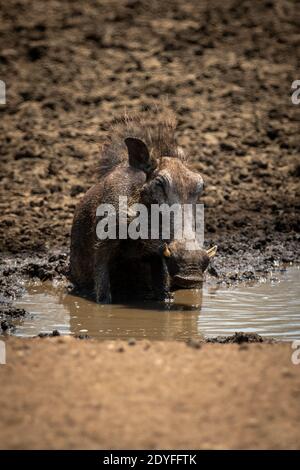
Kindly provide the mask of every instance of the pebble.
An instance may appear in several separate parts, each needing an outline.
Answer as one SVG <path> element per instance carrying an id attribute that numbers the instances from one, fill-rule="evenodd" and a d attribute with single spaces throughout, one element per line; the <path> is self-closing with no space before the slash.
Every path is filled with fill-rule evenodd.
<path id="1" fill-rule="evenodd" d="M 199 339 L 195 339 L 191 338 L 186 342 L 187 346 L 188 346 L 195 349 L 200 349 L 201 347 L 201 343 Z"/>
<path id="2" fill-rule="evenodd" d="M 136 339 L 134 338 L 129 338 L 128 341 L 128 345 L 131 346 L 136 345 Z"/>

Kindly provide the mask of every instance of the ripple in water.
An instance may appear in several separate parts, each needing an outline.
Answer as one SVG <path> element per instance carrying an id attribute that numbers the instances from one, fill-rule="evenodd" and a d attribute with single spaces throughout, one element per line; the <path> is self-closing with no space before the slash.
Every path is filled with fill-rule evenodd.
<path id="1" fill-rule="evenodd" d="M 93 302 L 66 293 L 64 289 L 46 283 L 28 285 L 27 294 L 14 304 L 30 312 L 31 316 L 18 324 L 15 334 L 22 337 L 34 336 L 42 332 L 49 333 L 56 329 L 62 334 L 85 334 L 100 339 L 127 338 L 131 337 L 164 340 L 185 340 L 191 337 L 211 337 L 221 335 L 230 335 L 237 331 L 254 332 L 264 336 L 285 340 L 300 339 L 300 300 L 299 291 L 300 271 L 299 267 L 290 267 L 283 273 L 276 274 L 277 282 L 268 281 L 249 286 L 238 286 L 233 288 L 211 287 L 204 286 L 203 290 L 180 291 L 176 293 L 175 302 L 168 305 L 157 303 L 148 303 L 133 305 L 98 305 Z"/>

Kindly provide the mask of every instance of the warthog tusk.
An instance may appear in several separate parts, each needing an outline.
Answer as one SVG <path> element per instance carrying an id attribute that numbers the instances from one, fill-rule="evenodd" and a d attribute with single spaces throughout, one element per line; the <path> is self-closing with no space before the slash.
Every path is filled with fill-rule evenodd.
<path id="1" fill-rule="evenodd" d="M 210 258 L 214 257 L 217 251 L 217 247 L 218 248 L 216 244 L 215 246 L 214 246 L 208 250 L 206 252 L 209 257 Z"/>
<path id="2" fill-rule="evenodd" d="M 163 255 L 166 257 L 170 257 L 171 256 L 171 252 L 166 244 L 163 251 Z"/>

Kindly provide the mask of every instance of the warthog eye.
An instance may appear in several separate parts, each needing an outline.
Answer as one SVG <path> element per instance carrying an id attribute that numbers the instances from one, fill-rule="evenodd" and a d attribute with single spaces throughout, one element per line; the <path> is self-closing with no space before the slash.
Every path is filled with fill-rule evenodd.
<path id="1" fill-rule="evenodd" d="M 158 189 L 159 187 L 166 195 L 166 180 L 161 176 L 160 176 L 155 179 L 155 185 Z"/>

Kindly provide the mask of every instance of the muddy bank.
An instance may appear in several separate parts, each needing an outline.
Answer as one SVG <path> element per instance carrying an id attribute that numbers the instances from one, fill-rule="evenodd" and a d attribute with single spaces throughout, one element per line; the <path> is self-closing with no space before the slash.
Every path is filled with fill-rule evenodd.
<path id="1" fill-rule="evenodd" d="M 0 107 L 1 119 L 0 126 L 1 180 L 0 248 L 2 252 L 0 264 L 1 310 L 0 317 L 5 331 L 13 326 L 13 317 L 20 318 L 12 305 L 13 300 L 24 293 L 24 279 L 57 280 L 67 283 L 69 236 L 74 209 L 82 195 L 97 179 L 96 169 L 107 128 L 126 108 L 128 112 L 145 111 L 167 96 L 171 107 L 178 115 L 178 142 L 191 157 L 192 165 L 202 173 L 206 184 L 204 192 L 206 245 L 218 244 L 218 253 L 206 282 L 231 284 L 242 281 L 257 280 L 282 263 L 300 262 L 299 225 L 299 135 L 300 107 L 292 105 L 289 94 L 291 82 L 296 78 L 299 50 L 296 39 L 299 33 L 296 17 L 296 6 L 291 2 L 207 2 L 152 2 L 150 6 L 142 1 L 103 2 L 99 4 L 92 1 L 57 6 L 55 2 L 47 1 L 47 11 L 34 1 L 23 0 L 2 6 L 1 50 L 0 57 L 1 73 L 7 85 L 7 104 Z"/>
<path id="2" fill-rule="evenodd" d="M 300 447 L 300 379 L 298 367 L 291 363 L 291 348 L 289 344 L 205 345 L 198 349 L 175 343 L 157 343 L 141 342 L 137 343 L 80 341 L 69 338 L 56 338 L 29 340 L 10 339 L 6 341 L 7 364 L 0 367 L 1 386 L 0 405 L 1 410 L 0 433 L 0 447 L 8 449 L 70 448 L 93 449 L 135 448 L 152 449 L 160 448 L 239 449 L 283 449 Z"/>
<path id="3" fill-rule="evenodd" d="M 297 12 L 294 2 L 256 2 L 214 1 L 162 2 L 125 1 L 79 2 L 59 6 L 53 1 L 47 2 L 46 14 L 41 5 L 28 0 L 2 5 L 1 51 L 0 56 L 1 74 L 7 83 L 7 105 L 1 106 L 0 135 L 0 198 L 1 300 L 6 302 L 22 292 L 22 277 L 36 277 L 42 280 L 61 278 L 67 273 L 70 229 L 75 206 L 86 190 L 96 181 L 100 150 L 110 123 L 124 112 L 146 111 L 167 96 L 171 107 L 178 115 L 178 142 L 191 157 L 191 164 L 200 171 L 205 181 L 204 193 L 206 246 L 216 244 L 220 247 L 207 281 L 231 283 L 258 279 L 279 263 L 300 262 L 299 223 L 299 136 L 300 108 L 292 104 L 289 96 L 291 83 L 296 78 L 299 59 Z"/>
<path id="4" fill-rule="evenodd" d="M 188 343 L 122 342 L 80 341 L 66 336 L 21 341 L 8 335 L 28 312 L 14 306 L 14 300 L 24 294 L 24 282 L 31 280 L 60 282 L 67 288 L 70 228 L 75 207 L 85 191 L 96 181 L 100 150 L 111 122 L 125 112 L 145 111 L 166 97 L 178 117 L 177 141 L 191 157 L 192 166 L 200 171 L 205 181 L 204 193 L 206 246 L 218 245 L 218 254 L 207 277 L 209 285 L 256 281 L 288 263 L 300 263 L 299 222 L 299 141 L 300 107 L 291 103 L 291 83 L 298 78 L 300 56 L 297 2 L 270 0 L 258 2 L 229 0 L 197 1 L 90 0 L 71 2 L 12 0 L 1 5 L 0 52 L 0 79 L 6 82 L 7 104 L 0 106 L 0 323 L 7 350 L 7 364 L 0 367 L 0 447 L 10 449 L 53 448 L 204 448 L 300 448 L 299 367 L 291 364 L 291 344 L 262 344 L 259 336 L 240 333 L 234 336 L 209 341 L 235 344 L 208 344 L 192 339 Z"/>
<path id="5" fill-rule="evenodd" d="M 300 263 L 300 251 L 298 254 L 299 242 L 286 244 L 287 238 L 278 236 L 275 242 L 263 250 L 249 246 L 249 240 L 243 238 L 240 234 L 236 233 L 232 236 L 234 240 L 231 245 L 228 239 L 224 241 L 219 240 L 219 248 L 216 256 L 211 262 L 205 276 L 205 282 L 210 285 L 216 285 L 220 284 L 229 286 L 242 282 L 258 281 L 263 277 L 271 277 L 275 280 L 280 274 L 285 272 L 289 265 Z M 67 290 L 73 290 L 68 278 L 69 270 L 69 250 L 55 249 L 49 249 L 48 253 L 40 252 L 29 252 L 14 254 L 0 253 L 0 285 L 1 289 L 0 304 L 8 305 L 25 292 L 24 285 L 29 280 L 58 282 L 64 285 Z M 209 246 L 213 243 L 213 239 L 206 239 L 205 245 Z"/>
<path id="6" fill-rule="evenodd" d="M 93 0 L 59 5 L 54 1 L 47 2 L 46 8 L 40 3 L 29 0 L 18 0 L 2 6 L 1 42 L 2 48 L 0 56 L 1 76 L 7 82 L 7 104 L 0 108 L 1 179 L 0 184 L 1 208 L 0 222 L 1 250 L 14 253 L 43 251 L 49 253 L 54 247 L 67 249 L 74 207 L 82 195 L 97 179 L 95 170 L 106 131 L 112 120 L 125 111 L 144 110 L 168 95 L 170 105 L 178 115 L 178 141 L 191 156 L 193 164 L 205 178 L 206 231 L 208 243 L 217 243 L 232 269 L 236 268 L 236 250 L 244 270 L 256 263 L 247 253 L 292 261 L 299 257 L 299 145 L 300 108 L 290 102 L 290 85 L 297 78 L 299 57 L 297 10 L 296 3 L 288 1 L 245 2 L 227 1 L 186 1 L 149 2 L 127 0 L 94 2 Z"/>
<path id="7" fill-rule="evenodd" d="M 67 252 L 57 251 L 49 256 L 41 253 L 33 255 L 17 255 L 4 257 L 0 266 L 0 283 L 1 287 L 0 308 L 0 333 L 5 334 L 15 333 L 15 326 L 34 317 L 32 310 L 20 300 L 28 291 L 29 285 L 38 285 L 44 296 L 49 295 L 49 303 L 38 306 L 38 311 L 46 313 L 45 308 L 54 308 L 57 301 L 56 309 L 64 309 L 74 319 L 72 324 L 74 328 L 79 311 L 74 313 L 72 305 L 76 298 L 70 296 L 69 300 L 63 301 L 64 296 L 73 292 L 72 284 L 68 280 L 69 260 Z M 206 274 L 204 286 L 198 296 L 184 297 L 174 304 L 144 304 L 128 306 L 128 310 L 133 309 L 131 315 L 135 316 L 137 324 L 139 324 L 137 312 L 134 308 L 144 310 L 146 315 L 157 310 L 162 315 L 172 309 L 175 315 L 178 310 L 182 309 L 182 321 L 185 315 L 191 316 L 192 312 L 200 314 L 203 296 L 207 305 L 207 288 L 216 291 L 223 287 L 231 287 L 240 283 L 245 286 L 251 286 L 263 278 L 270 283 L 276 283 L 285 278 L 287 266 L 280 263 L 280 257 L 270 257 L 267 253 L 254 255 L 249 250 L 240 259 L 240 252 L 233 254 L 229 261 L 226 256 L 218 256 Z M 96 314 L 96 305 L 90 305 L 81 299 L 81 306 L 80 315 Z M 106 320 L 101 315 L 106 312 L 98 310 L 99 319 L 95 324 L 91 323 L 89 327 L 101 328 L 102 322 Z M 53 313 L 49 313 L 49 321 L 45 318 L 40 326 L 51 325 Z M 253 318 L 260 317 L 256 315 L 254 298 L 257 293 L 249 290 L 249 294 L 253 295 Z M 74 335 L 86 338 L 86 334 L 81 335 L 80 328 L 75 327 Z M 278 313 L 278 307 L 273 306 L 274 314 Z M 125 329 L 124 321 L 121 314 L 120 321 Z M 224 304 L 225 315 L 229 307 Z M 83 324 L 89 323 L 82 317 Z M 193 306 L 193 301 L 201 304 Z M 243 331 L 242 326 L 235 331 Z M 157 323 L 162 327 L 163 321 Z M 66 323 L 60 325 L 68 328 Z M 233 305 L 233 312 L 237 313 Z M 113 315 L 120 315 L 117 311 Z M 219 342 L 224 342 L 222 337 Z M 204 289 L 206 294 L 201 293 Z M 153 327 L 155 322 L 153 317 Z M 39 334 L 39 330 L 34 334 Z"/>

